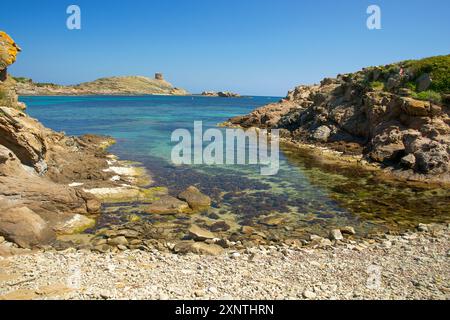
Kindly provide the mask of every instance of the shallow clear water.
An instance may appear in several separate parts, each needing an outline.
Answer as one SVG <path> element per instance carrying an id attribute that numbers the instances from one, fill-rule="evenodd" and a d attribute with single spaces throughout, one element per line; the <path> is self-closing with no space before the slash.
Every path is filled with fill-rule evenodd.
<path id="1" fill-rule="evenodd" d="M 324 163 L 306 152 L 284 147 L 280 154 L 280 170 L 276 176 L 261 176 L 256 166 L 174 166 L 170 160 L 171 149 L 174 145 L 170 140 L 172 131 L 178 128 L 193 129 L 193 121 L 203 121 L 204 128 L 211 128 L 233 116 L 245 114 L 260 106 L 280 99 L 272 97 L 252 97 L 236 99 L 228 99 L 205 97 L 185 97 L 143 96 L 139 97 L 21 97 L 28 106 L 28 113 L 52 129 L 74 135 L 89 133 L 113 136 L 118 142 L 110 150 L 123 159 L 140 161 L 154 174 L 157 185 L 168 186 L 171 193 L 175 194 L 190 185 L 194 185 L 213 198 L 213 209 L 198 219 L 207 219 L 212 213 L 227 221 L 234 221 L 237 225 L 251 225 L 261 227 L 275 237 L 296 237 L 312 231 L 322 234 L 334 226 L 352 225 L 361 233 L 411 227 L 419 223 L 450 221 L 450 191 L 443 189 L 424 189 L 381 180 L 373 173 Z M 277 226 L 269 226 L 259 223 L 263 217 L 276 214 L 284 221 Z"/>

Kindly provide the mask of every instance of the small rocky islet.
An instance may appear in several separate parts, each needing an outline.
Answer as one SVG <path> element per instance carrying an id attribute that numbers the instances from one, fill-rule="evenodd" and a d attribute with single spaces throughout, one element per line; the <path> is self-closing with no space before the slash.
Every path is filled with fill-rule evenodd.
<path id="1" fill-rule="evenodd" d="M 359 234 L 352 225 L 340 225 L 314 233 L 314 221 L 307 221 L 311 228 L 297 228 L 287 213 L 290 205 L 302 206 L 287 195 L 272 195 L 268 185 L 243 178 L 241 183 L 223 181 L 222 189 L 214 188 L 216 182 L 187 184 L 188 178 L 177 187 L 164 187 L 171 178 L 155 176 L 158 172 L 148 171 L 140 164 L 118 159 L 106 150 L 114 142 L 113 138 L 90 135 L 71 137 L 49 130 L 25 113 L 26 106 L 18 101 L 16 90 L 17 81 L 7 75 L 7 67 L 14 62 L 20 49 L 8 35 L 2 32 L 0 36 L 0 250 L 0 257 L 12 256 L 12 264 L 21 261 L 22 254 L 33 253 L 51 261 L 53 254 L 73 255 L 75 250 L 97 261 L 99 254 L 111 254 L 116 258 L 123 254 L 137 256 L 147 252 L 153 261 L 162 254 L 184 254 L 189 261 L 190 253 L 222 257 L 247 264 L 260 254 L 277 257 L 291 265 L 308 250 L 320 249 L 325 253 L 316 260 L 322 260 L 330 252 L 355 252 L 389 257 L 389 250 L 397 244 L 409 254 L 418 254 L 418 243 L 432 243 L 439 259 L 430 262 L 435 276 L 443 265 L 441 260 L 448 252 L 443 253 L 442 245 L 448 244 L 448 227 L 443 216 L 438 223 L 408 225 L 382 233 Z M 443 206 L 448 199 L 449 149 L 449 120 L 448 93 L 424 96 L 419 93 L 435 89 L 433 69 L 419 75 L 416 64 L 409 62 L 381 68 L 370 68 L 358 73 L 325 80 L 318 86 L 298 87 L 279 103 L 264 107 L 247 116 L 231 119 L 228 124 L 244 127 L 280 128 L 292 161 L 296 161 L 296 148 L 309 148 L 313 142 L 315 151 L 335 165 L 336 156 L 347 155 L 352 166 L 356 162 L 366 164 L 356 170 L 367 170 L 371 163 L 378 163 L 374 170 L 384 168 L 383 174 L 420 183 L 439 183 Z M 294 297 L 310 298 L 322 297 L 321 286 L 310 285 L 295 293 Z M 195 297 L 217 296 L 217 290 L 201 289 Z M 435 284 L 436 298 L 448 293 L 449 287 Z M 354 200 L 335 198 L 357 208 L 358 193 Z M 188 293 L 173 294 L 169 292 L 165 297 L 191 297 Z M 0 295 L 7 297 L 13 291 L 1 289 Z M 227 205 L 235 209 L 234 215 L 230 215 Z M 358 298 L 354 291 L 343 291 Z M 354 257 L 351 253 L 347 263 L 352 263 Z M 449 66 L 448 56 L 441 58 Z M 335 187 L 339 193 L 346 192 L 340 187 Z M 55 289 L 53 293 L 68 294 Z M 109 298 L 121 296 L 106 294 Z M 323 219 L 330 219 L 324 212 Z M 422 184 L 416 188 L 428 188 Z"/>

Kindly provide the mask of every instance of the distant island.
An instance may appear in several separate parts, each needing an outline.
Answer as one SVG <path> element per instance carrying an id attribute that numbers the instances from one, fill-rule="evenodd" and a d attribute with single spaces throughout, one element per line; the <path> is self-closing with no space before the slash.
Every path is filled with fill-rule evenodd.
<path id="1" fill-rule="evenodd" d="M 232 98 L 238 98 L 243 97 L 239 94 L 227 91 L 221 91 L 217 92 L 213 91 L 205 91 L 200 95 L 204 96 L 213 97 Z"/>
<path id="2" fill-rule="evenodd" d="M 31 79 L 22 77 L 13 77 L 16 83 L 16 89 L 18 94 L 28 96 L 33 95 L 40 96 L 63 95 L 175 95 L 180 96 L 189 94 L 186 90 L 175 87 L 170 83 L 166 81 L 161 73 L 156 73 L 154 79 L 142 76 L 131 76 L 109 77 L 101 78 L 94 81 L 68 86 L 51 83 L 39 83 L 35 82 Z"/>

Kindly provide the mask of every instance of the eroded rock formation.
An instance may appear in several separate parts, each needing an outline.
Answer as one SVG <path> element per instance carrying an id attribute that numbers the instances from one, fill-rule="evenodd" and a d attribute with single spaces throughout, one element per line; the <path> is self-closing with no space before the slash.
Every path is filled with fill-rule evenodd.
<path id="1" fill-rule="evenodd" d="M 229 120 L 231 124 L 246 127 L 282 128 L 281 135 L 291 141 L 316 144 L 348 153 L 361 154 L 368 160 L 380 163 L 384 166 L 394 170 L 396 174 L 409 179 L 442 181 L 449 182 L 450 168 L 450 120 L 449 93 L 450 55 L 415 61 L 408 61 L 382 67 L 368 68 L 353 74 L 340 75 L 335 79 L 326 78 L 318 85 L 300 86 L 289 92 L 286 98 L 277 103 L 265 106 L 256 110 L 249 115 L 237 117 Z"/>
<path id="2" fill-rule="evenodd" d="M 23 112 L 24 106 L 17 102 L 17 95 L 14 89 L 14 84 L 7 76 L 6 68 L 16 60 L 16 55 L 20 50 L 13 40 L 3 32 L 0 32 L 0 67 L 6 77 L 0 84 L 0 235 L 25 248 L 48 244 L 54 240 L 57 233 L 73 233 L 93 224 L 93 220 L 87 216 L 96 213 L 100 210 L 100 202 L 92 195 L 68 185 L 74 181 L 87 181 L 94 185 L 96 181 L 109 180 L 113 174 L 101 170 L 108 166 L 104 148 L 112 139 L 92 136 L 69 137 L 46 128 L 36 120 L 29 117 Z"/>

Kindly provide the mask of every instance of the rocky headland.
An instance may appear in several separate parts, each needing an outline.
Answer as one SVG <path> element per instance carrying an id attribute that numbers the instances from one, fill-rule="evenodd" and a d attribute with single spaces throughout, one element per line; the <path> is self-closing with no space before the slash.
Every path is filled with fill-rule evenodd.
<path id="1" fill-rule="evenodd" d="M 189 93 L 183 89 L 175 87 L 170 83 L 164 80 L 162 74 L 158 73 L 154 79 L 142 76 L 128 76 L 101 78 L 91 82 L 87 82 L 75 85 L 69 85 L 67 86 L 49 83 L 36 83 L 27 78 L 12 78 L 11 81 L 15 81 L 16 90 L 19 95 L 30 96 L 36 95 L 40 96 L 55 95 L 69 96 L 74 95 L 178 95 L 188 95 Z"/>
<path id="2" fill-rule="evenodd" d="M 230 119 L 226 125 L 239 126 L 246 128 L 253 127 L 272 129 L 281 129 L 280 133 L 283 140 L 299 145 L 311 145 L 337 151 L 340 158 L 341 154 L 354 156 L 358 161 L 362 159 L 387 170 L 401 179 L 449 184 L 450 180 L 450 78 L 450 55 L 407 61 L 384 66 L 366 68 L 358 72 L 325 79 L 318 85 L 298 86 L 279 102 L 262 107 L 247 115 Z"/>

